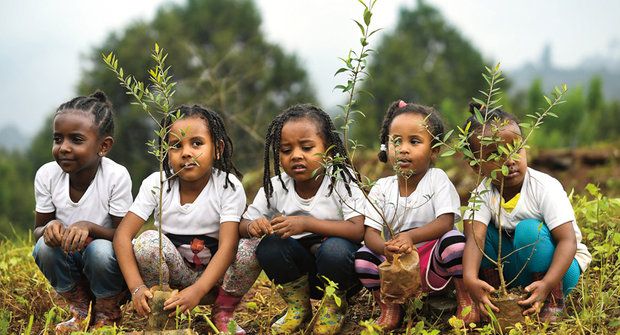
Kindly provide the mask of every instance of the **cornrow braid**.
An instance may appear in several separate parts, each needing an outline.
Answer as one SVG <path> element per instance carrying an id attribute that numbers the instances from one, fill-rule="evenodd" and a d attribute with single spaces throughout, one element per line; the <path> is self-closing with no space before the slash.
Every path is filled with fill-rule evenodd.
<path id="1" fill-rule="evenodd" d="M 268 128 L 265 139 L 264 162 L 263 187 L 266 195 L 268 208 L 270 205 L 270 199 L 273 194 L 273 186 L 271 182 L 271 170 L 277 176 L 284 190 L 288 192 L 282 177 L 280 169 L 280 159 L 279 154 L 282 128 L 287 121 L 305 118 L 316 124 L 322 138 L 326 142 L 324 148 L 334 147 L 328 152 L 332 156 L 338 155 L 344 158 L 344 162 L 334 164 L 334 168 L 339 169 L 339 173 L 345 184 L 346 189 L 349 195 L 352 195 L 349 182 L 358 180 L 350 170 L 351 163 L 343 143 L 329 115 L 319 108 L 310 104 L 298 104 L 290 107 L 274 118 Z M 332 175 L 329 187 L 329 194 L 331 194 L 336 181 L 336 176 Z M 271 158 L 273 154 L 273 164 L 270 168 Z"/>
<path id="2" fill-rule="evenodd" d="M 381 150 L 379 151 L 378 158 L 381 162 L 385 163 L 388 159 L 389 137 L 389 129 L 396 116 L 407 113 L 411 113 L 420 115 L 425 118 L 428 130 L 431 134 L 433 136 L 431 145 L 435 145 L 438 141 L 437 139 L 442 137 L 444 133 L 444 126 L 438 111 L 431 107 L 413 103 L 406 103 L 401 100 L 392 103 L 389 107 L 383 120 L 380 133 L 380 138 Z"/>
<path id="3" fill-rule="evenodd" d="M 60 105 L 56 111 L 55 115 L 57 115 L 72 111 L 80 111 L 88 114 L 92 114 L 94 118 L 93 122 L 98 131 L 97 131 L 99 138 L 106 136 L 113 136 L 114 130 L 113 108 L 111 103 L 105 94 L 101 91 L 98 90 L 88 96 L 79 96 Z"/>
<path id="4" fill-rule="evenodd" d="M 470 102 L 469 107 L 469 111 L 472 115 L 466 120 L 462 128 L 465 129 L 469 123 L 470 135 L 468 139 L 471 146 L 471 135 L 477 132 L 482 130 L 484 124 L 479 122 L 475 115 L 475 111 L 478 110 L 484 117 L 487 121 L 487 124 L 491 122 L 502 121 L 508 121 L 514 123 L 519 129 L 521 131 L 518 118 L 514 115 L 505 111 L 500 108 L 495 108 L 491 110 L 487 110 L 486 106 L 474 102 Z"/>
<path id="5" fill-rule="evenodd" d="M 234 191 L 235 185 L 229 180 L 229 174 L 232 173 L 241 179 L 243 174 L 234 166 L 232 158 L 233 154 L 233 145 L 231 140 L 227 133 L 223 120 L 220 115 L 213 111 L 204 107 L 197 105 L 190 106 L 184 105 L 178 109 L 182 118 L 187 118 L 196 116 L 201 118 L 206 121 L 211 137 L 212 142 L 214 145 L 216 158 L 213 164 L 214 167 L 226 173 L 226 182 L 223 188 L 227 188 L 230 184 Z M 177 111 L 175 110 L 167 115 L 160 123 L 162 128 L 168 128 L 172 123 L 173 116 Z M 173 173 L 168 161 L 168 152 L 166 152 L 163 160 L 164 168 L 167 178 L 171 177 Z M 168 132 L 164 138 L 159 138 L 159 143 L 161 146 L 162 140 L 166 142 L 170 139 Z M 172 187 L 169 182 L 168 193 Z M 221 149 L 218 143 L 224 143 Z"/>

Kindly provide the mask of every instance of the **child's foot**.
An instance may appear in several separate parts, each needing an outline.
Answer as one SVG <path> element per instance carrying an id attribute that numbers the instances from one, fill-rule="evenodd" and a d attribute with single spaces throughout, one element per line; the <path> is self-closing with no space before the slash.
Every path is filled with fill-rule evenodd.
<path id="1" fill-rule="evenodd" d="M 314 326 L 313 333 L 315 335 L 329 335 L 338 334 L 344 323 L 347 305 L 348 305 L 344 294 L 337 294 L 340 299 L 340 306 L 338 306 L 333 298 L 329 298 L 325 300 L 324 305 L 319 312 L 318 319 Z"/>
<path id="2" fill-rule="evenodd" d="M 59 293 L 58 294 L 63 297 L 68 304 L 70 313 L 73 317 L 71 319 L 57 324 L 55 328 L 56 334 L 70 334 L 73 332 L 83 331 L 87 330 L 90 322 L 89 311 L 91 299 L 90 298 L 90 292 L 86 285 L 87 284 L 78 283 L 73 289 L 67 292 Z"/>
<path id="3" fill-rule="evenodd" d="M 289 334 L 299 330 L 302 325 L 312 318 L 312 311 L 310 303 L 310 297 L 309 284 L 306 276 L 302 276 L 294 281 L 284 284 L 278 289 L 278 292 L 287 304 L 287 308 L 286 313 L 271 326 L 272 333 L 279 334 Z"/>

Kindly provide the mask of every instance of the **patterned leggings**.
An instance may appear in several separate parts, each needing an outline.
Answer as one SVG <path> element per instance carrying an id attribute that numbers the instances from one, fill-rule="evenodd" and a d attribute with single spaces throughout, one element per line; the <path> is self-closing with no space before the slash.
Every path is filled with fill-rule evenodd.
<path id="1" fill-rule="evenodd" d="M 223 282 L 223 289 L 229 294 L 234 296 L 241 297 L 249 291 L 260 274 L 261 268 L 256 257 L 256 249 L 261 239 L 259 238 L 240 238 L 237 251 L 234 261 L 226 271 Z"/>
<path id="2" fill-rule="evenodd" d="M 424 243 L 418 250 L 420 258 L 420 269 L 423 288 L 428 291 L 429 289 L 438 290 L 443 289 L 451 277 L 462 278 L 462 258 L 465 242 L 465 238 L 463 234 L 456 230 L 451 230 L 439 239 Z M 380 281 L 378 267 L 382 262 L 386 260 L 385 256 L 376 254 L 364 246 L 357 251 L 355 255 L 355 268 L 359 278 L 364 287 L 372 291 L 377 290 L 380 286 Z"/>

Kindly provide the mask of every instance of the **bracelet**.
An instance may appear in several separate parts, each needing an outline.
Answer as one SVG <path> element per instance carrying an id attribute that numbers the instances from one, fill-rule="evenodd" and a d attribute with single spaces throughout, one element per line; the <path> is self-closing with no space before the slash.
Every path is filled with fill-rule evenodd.
<path id="1" fill-rule="evenodd" d="M 144 287 L 144 288 L 148 287 L 144 284 L 141 284 L 132 291 L 132 296 L 133 296 L 138 293 L 139 290 Z"/>

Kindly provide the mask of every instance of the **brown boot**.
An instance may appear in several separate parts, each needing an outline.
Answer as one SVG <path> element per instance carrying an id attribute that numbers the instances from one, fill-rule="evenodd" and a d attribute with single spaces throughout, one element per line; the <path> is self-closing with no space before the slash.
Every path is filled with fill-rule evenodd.
<path id="1" fill-rule="evenodd" d="M 561 280 L 550 292 L 547 297 L 539 314 L 540 320 L 547 323 L 556 322 L 559 318 L 563 311 L 565 306 L 563 296 L 563 285 Z M 533 280 L 535 281 L 542 280 L 545 274 L 546 273 L 533 273 Z"/>
<path id="2" fill-rule="evenodd" d="M 95 317 L 94 321 L 93 328 L 100 328 L 106 326 L 112 326 L 115 324 L 119 325 L 122 315 L 120 306 L 126 302 L 128 297 L 128 290 L 123 291 L 110 297 L 96 299 L 94 306 L 94 313 Z"/>
<path id="3" fill-rule="evenodd" d="M 69 311 L 73 317 L 66 321 L 57 324 L 55 328 L 56 334 L 71 334 L 72 332 L 83 331 L 87 330 L 90 322 L 89 312 L 91 301 L 91 293 L 87 282 L 79 282 L 73 289 L 67 292 L 58 293 L 65 300 L 69 307 Z"/>
<path id="4" fill-rule="evenodd" d="M 452 278 L 455 286 L 457 301 L 457 309 L 456 316 L 460 319 L 467 325 L 471 323 L 480 323 L 480 312 L 478 306 L 473 301 L 469 293 L 466 289 L 462 278 Z M 463 311 L 466 307 L 470 307 L 469 311 L 467 315 L 463 315 Z"/>
<path id="5" fill-rule="evenodd" d="M 380 326 L 385 333 L 386 333 L 399 327 L 402 321 L 403 316 L 402 308 L 400 304 L 388 303 L 384 303 L 381 299 L 380 289 L 372 291 L 373 296 L 375 300 L 379 305 L 381 312 L 380 317 L 376 320 L 376 324 Z"/>

